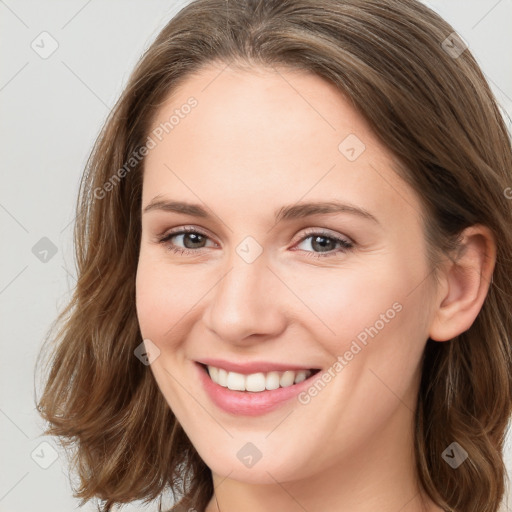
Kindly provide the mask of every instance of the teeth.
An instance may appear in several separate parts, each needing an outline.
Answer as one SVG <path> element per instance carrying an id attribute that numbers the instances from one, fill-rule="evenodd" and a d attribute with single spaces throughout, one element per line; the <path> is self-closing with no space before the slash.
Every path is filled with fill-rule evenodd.
<path id="1" fill-rule="evenodd" d="M 273 371 L 266 373 L 257 373 L 246 375 L 234 372 L 228 372 L 223 369 L 211 366 L 207 366 L 210 377 L 215 383 L 232 390 L 242 391 L 259 392 L 266 390 L 273 390 L 282 387 L 287 387 L 302 382 L 312 374 L 311 370 L 290 371 L 292 370 L 281 372 Z"/>

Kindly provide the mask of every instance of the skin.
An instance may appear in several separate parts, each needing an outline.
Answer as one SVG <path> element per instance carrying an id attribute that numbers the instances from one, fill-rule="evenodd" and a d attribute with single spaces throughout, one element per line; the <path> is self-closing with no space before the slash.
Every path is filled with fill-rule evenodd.
<path id="1" fill-rule="evenodd" d="M 485 299 L 495 258 L 494 242 L 488 230 L 480 225 L 467 229 L 466 251 L 457 264 L 447 258 L 435 283 L 427 257 L 419 197 L 392 171 L 393 157 L 337 89 L 317 76 L 298 71 L 255 67 L 243 71 L 213 63 L 188 78 L 158 110 L 152 127 L 164 122 L 193 95 L 199 103 L 146 156 L 142 197 L 142 236 L 136 286 L 137 311 L 143 339 L 150 339 L 161 352 L 150 366 L 161 391 L 201 457 L 211 469 L 216 490 L 206 512 L 320 511 L 389 512 L 442 511 L 424 494 L 416 479 L 413 445 L 413 415 L 421 370 L 420 361 L 427 339 L 445 341 L 469 328 Z M 365 328 L 372 326 L 397 302 L 402 308 L 306 406 L 293 399 L 273 412 L 255 417 L 232 415 L 217 408 L 198 384 L 193 361 L 207 356 L 237 361 L 267 360 L 328 369 Z M 337 200 L 371 211 L 378 223 L 349 213 L 322 214 L 274 223 L 274 210 L 299 202 Z M 155 198 L 200 203 L 212 216 L 207 218 L 156 209 L 143 211 Z M 248 236 L 253 237 L 264 251 L 251 264 L 244 261 L 235 249 Z M 334 240 L 325 248 L 315 243 L 309 228 L 351 241 L 355 247 L 343 253 Z M 337 147 L 351 133 L 367 148 L 352 162 Z M 249 441 L 263 454 L 260 460 L 249 469 L 235 456 Z M 158 237 L 187 225 L 206 235 L 202 243 L 181 234 L 162 244 Z M 196 253 L 178 254 L 167 249 L 172 244 Z"/>

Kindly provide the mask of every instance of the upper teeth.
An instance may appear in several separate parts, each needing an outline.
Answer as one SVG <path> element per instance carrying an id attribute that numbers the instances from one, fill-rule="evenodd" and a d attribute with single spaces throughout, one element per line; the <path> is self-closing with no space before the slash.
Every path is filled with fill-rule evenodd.
<path id="1" fill-rule="evenodd" d="M 234 372 L 229 372 L 221 368 L 211 366 L 207 366 L 210 377 L 215 383 L 232 390 L 256 392 L 267 390 L 273 390 L 282 387 L 287 387 L 303 381 L 312 374 L 311 370 L 304 370 L 296 371 L 288 370 L 283 372 L 273 371 L 266 373 L 256 373 L 246 375 Z"/>

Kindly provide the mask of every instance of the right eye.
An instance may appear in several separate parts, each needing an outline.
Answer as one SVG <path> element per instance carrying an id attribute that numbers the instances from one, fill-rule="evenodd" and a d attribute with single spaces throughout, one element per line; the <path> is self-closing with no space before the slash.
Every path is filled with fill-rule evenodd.
<path id="1" fill-rule="evenodd" d="M 158 240 L 170 251 L 180 254 L 189 254 L 198 253 L 200 249 L 204 248 L 203 243 L 209 239 L 207 235 L 193 228 L 182 228 L 168 233 Z M 178 237 L 182 237 L 181 241 L 186 245 L 188 244 L 193 247 L 180 247 L 170 240 Z M 194 244 L 199 244 L 199 247 L 195 247 Z"/>

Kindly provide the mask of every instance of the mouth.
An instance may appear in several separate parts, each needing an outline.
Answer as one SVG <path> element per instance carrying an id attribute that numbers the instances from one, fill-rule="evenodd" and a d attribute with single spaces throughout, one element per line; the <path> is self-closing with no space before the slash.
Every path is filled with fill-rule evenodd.
<path id="1" fill-rule="evenodd" d="M 234 391 L 249 393 L 259 393 L 276 390 L 282 388 L 289 388 L 313 378 L 321 370 L 316 368 L 309 369 L 261 372 L 246 374 L 230 371 L 215 366 L 203 364 L 198 362 L 197 364 L 201 367 L 203 372 L 208 376 L 210 380 L 219 386 Z"/>
<path id="2" fill-rule="evenodd" d="M 205 363 L 195 362 L 200 384 L 209 399 L 216 407 L 234 418 L 241 416 L 253 417 L 270 413 L 278 408 L 293 404 L 293 399 L 297 399 L 308 388 L 315 385 L 314 380 L 321 369 L 308 369 L 297 367 L 293 370 L 286 370 L 283 365 L 279 365 L 281 371 L 273 370 L 267 372 L 249 373 L 238 373 Z M 264 364 L 258 364 L 259 368 L 263 369 Z M 246 365 L 244 370 L 248 370 Z"/>

